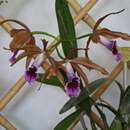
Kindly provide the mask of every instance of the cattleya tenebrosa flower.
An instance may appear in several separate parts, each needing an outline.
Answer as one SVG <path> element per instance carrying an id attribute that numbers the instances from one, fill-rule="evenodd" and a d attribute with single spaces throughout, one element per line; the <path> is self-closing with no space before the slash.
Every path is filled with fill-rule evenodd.
<path id="1" fill-rule="evenodd" d="M 66 84 L 65 89 L 66 93 L 71 97 L 75 97 L 79 96 L 81 90 L 80 89 L 80 77 L 76 74 L 78 73 L 74 73 L 73 69 L 70 63 L 66 63 L 67 76 L 68 80 Z"/>
<path id="2" fill-rule="evenodd" d="M 37 46 L 36 46 L 35 42 L 35 38 L 33 37 L 29 28 L 23 23 L 19 21 L 11 19 L 7 19 L 0 23 L 0 25 L 5 23 L 6 22 L 13 22 L 17 23 L 26 29 L 12 29 L 10 32 L 10 36 L 13 38 L 9 46 L 11 51 L 13 54 L 11 58 L 10 59 L 11 65 L 15 64 L 17 62 L 22 59 L 22 58 L 27 57 L 26 62 L 26 66 L 27 68 L 30 63 L 34 55 L 40 54 L 41 53 L 41 49 Z M 21 53 L 18 56 L 18 54 L 20 51 Z"/>
<path id="3" fill-rule="evenodd" d="M 44 59 L 43 53 L 41 54 L 39 54 L 35 59 L 32 65 L 30 67 L 29 66 L 25 72 L 25 76 L 26 82 L 27 80 L 30 84 L 34 82 L 35 80 L 36 82 L 37 76 L 37 71 L 41 64 L 43 63 Z"/>
<path id="4" fill-rule="evenodd" d="M 111 40 L 111 41 L 105 37 L 101 36 L 100 37 L 100 42 L 106 47 L 110 50 L 115 57 L 116 61 L 121 61 L 123 58 L 123 54 L 122 53 L 118 51 L 118 49 L 117 45 L 116 40 Z"/>
<path id="5" fill-rule="evenodd" d="M 88 85 L 88 79 L 86 73 L 84 73 L 84 72 L 80 66 L 81 65 L 88 69 L 94 69 L 100 72 L 105 75 L 109 74 L 108 73 L 104 68 L 99 65 L 98 65 L 95 63 L 94 63 L 89 59 L 81 57 L 70 60 L 64 61 L 65 60 L 60 61 L 56 61 L 54 58 L 50 57 L 48 57 L 50 62 L 50 66 L 49 66 L 47 71 L 46 72 L 46 79 L 48 79 L 53 75 L 57 76 L 57 77 L 61 83 L 65 88 L 65 92 L 66 91 L 68 95 L 73 96 L 78 96 L 80 91 L 80 78 L 79 78 L 80 76 L 83 80 L 86 86 Z M 66 72 L 67 77 L 67 81 L 65 85 L 64 81 L 65 83 L 64 78 L 61 72 L 60 71 L 61 69 L 65 71 L 63 72 Z M 76 73 L 75 74 L 72 68 L 73 65 L 73 69 L 74 68 Z M 66 62 L 66 67 L 63 66 L 63 64 L 65 64 Z"/>
<path id="6" fill-rule="evenodd" d="M 114 14 L 118 14 L 122 12 L 123 11 L 125 10 L 121 10 L 121 11 L 108 14 L 100 18 L 96 23 L 93 29 L 93 31 L 89 38 L 87 42 L 87 44 L 86 48 L 88 49 L 89 45 L 92 39 L 93 44 L 94 43 L 102 42 L 103 44 L 106 44 L 104 43 L 103 42 L 105 42 L 100 40 L 102 40 L 101 37 L 101 36 L 106 38 L 109 39 L 110 39 L 110 41 L 109 45 L 105 45 L 106 47 L 110 49 L 116 58 L 116 60 L 121 60 L 122 58 L 122 54 L 118 52 L 115 40 L 117 38 L 121 38 L 121 39 L 129 41 L 130 39 L 130 35 L 129 35 L 125 33 L 112 31 L 106 28 L 98 28 L 102 21 L 107 17 Z M 88 56 L 87 52 L 88 53 L 87 51 L 86 51 L 86 56 Z M 107 47 L 110 45 L 112 47 Z"/>

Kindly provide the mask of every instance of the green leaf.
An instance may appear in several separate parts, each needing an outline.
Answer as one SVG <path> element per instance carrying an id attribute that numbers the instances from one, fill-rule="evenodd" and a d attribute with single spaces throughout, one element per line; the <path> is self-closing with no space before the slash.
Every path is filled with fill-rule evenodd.
<path id="1" fill-rule="evenodd" d="M 77 111 L 71 114 L 60 122 L 54 129 L 55 130 L 67 130 L 68 126 L 69 128 L 70 126 L 77 117 L 78 116 L 80 115 L 81 111 L 82 110 L 77 110 Z"/>
<path id="2" fill-rule="evenodd" d="M 96 103 L 96 105 L 101 106 L 106 108 L 114 114 L 118 120 L 119 120 L 123 123 L 126 124 L 126 123 L 122 115 L 118 109 L 118 111 L 114 109 L 112 109 L 114 108 L 106 104 L 102 103 Z"/>
<path id="3" fill-rule="evenodd" d="M 130 87 L 129 85 L 125 92 L 124 96 L 121 101 L 121 104 L 120 109 L 122 112 L 123 113 L 129 113 L 130 115 Z"/>
<path id="4" fill-rule="evenodd" d="M 61 114 L 67 111 L 73 107 L 76 106 L 84 100 L 88 98 L 88 93 L 85 88 L 83 89 L 82 90 L 79 96 L 80 97 L 73 97 L 68 100 L 66 104 L 65 102 L 65 104 L 60 111 L 60 115 Z"/>
<path id="5" fill-rule="evenodd" d="M 77 48 L 77 41 L 73 39 L 76 39 L 76 37 L 74 25 L 72 17 L 69 9 L 68 4 L 66 0 L 56 0 L 55 7 L 56 5 L 56 12 L 57 18 L 59 29 L 60 34 L 60 38 L 62 41 L 62 46 L 65 56 L 67 57 L 69 52 L 70 52 L 72 48 Z M 73 51 L 73 52 L 72 56 L 71 54 L 69 58 L 73 58 L 77 57 L 77 51 Z M 71 40 L 72 39 L 74 40 Z"/>
<path id="6" fill-rule="evenodd" d="M 86 98 L 78 104 L 79 108 L 83 111 L 90 117 L 91 115 L 91 106 L 92 106 L 90 101 L 90 97 L 89 96 Z"/>
<path id="7" fill-rule="evenodd" d="M 123 124 L 120 120 L 115 117 L 109 129 L 110 130 L 127 130 L 127 128 L 126 124 Z"/>
<path id="8" fill-rule="evenodd" d="M 109 130 L 123 130 L 122 127 L 122 125 L 120 121 L 119 120 L 115 118 L 112 123 Z"/>
<path id="9" fill-rule="evenodd" d="M 119 83 L 116 79 L 115 82 L 119 88 L 120 90 L 120 102 L 119 106 L 121 103 L 121 101 L 123 97 L 124 93 L 124 89 L 122 85 L 120 83 L 120 81 Z"/>
<path id="10" fill-rule="evenodd" d="M 37 81 L 43 83 L 50 85 L 59 86 L 61 87 L 62 85 L 56 76 L 51 76 L 50 79 L 45 79 L 45 74 L 38 74 L 38 76 Z"/>
<path id="11" fill-rule="evenodd" d="M 97 128 L 93 120 L 91 118 L 90 121 L 92 130 L 97 130 Z"/>
<path id="12" fill-rule="evenodd" d="M 128 124 L 129 129 L 130 127 L 130 86 L 128 86 L 125 92 L 124 96 L 121 101 L 120 110 L 122 114 L 124 114 L 125 119 Z"/>
<path id="13" fill-rule="evenodd" d="M 104 110 L 102 110 L 98 107 L 99 106 L 95 104 L 95 106 L 97 110 L 100 115 L 100 117 L 101 117 L 104 124 L 104 129 L 107 130 L 108 130 L 109 126 L 108 128 L 108 124 L 107 121 L 106 116 L 103 111 Z"/>
<path id="14" fill-rule="evenodd" d="M 89 84 L 88 84 L 87 88 L 89 88 L 89 92 L 90 94 L 94 92 L 95 90 L 99 88 L 101 84 L 102 84 L 106 81 L 107 81 L 108 78 L 101 78 L 99 79 L 98 79 L 94 81 Z"/>

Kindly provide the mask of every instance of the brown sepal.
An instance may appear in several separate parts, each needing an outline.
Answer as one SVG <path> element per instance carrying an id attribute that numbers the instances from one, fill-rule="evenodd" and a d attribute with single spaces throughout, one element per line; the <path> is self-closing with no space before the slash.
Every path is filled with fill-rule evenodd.
<path id="1" fill-rule="evenodd" d="M 25 29 L 14 29 L 16 30 L 12 30 L 12 34 L 11 34 L 13 38 L 10 44 L 11 45 L 9 45 L 11 50 L 14 51 L 18 48 L 20 48 L 24 47 L 29 44 L 30 45 L 35 45 L 35 41 L 34 37 L 29 33 L 31 32 L 29 32 Z"/>
<path id="2" fill-rule="evenodd" d="M 94 63 L 90 60 L 86 58 L 80 57 L 81 58 L 76 58 L 71 60 L 70 63 L 73 63 L 82 65 L 88 69 L 94 69 L 99 71 L 103 74 L 105 75 L 109 74 L 106 70 L 106 69 L 95 63 Z"/>

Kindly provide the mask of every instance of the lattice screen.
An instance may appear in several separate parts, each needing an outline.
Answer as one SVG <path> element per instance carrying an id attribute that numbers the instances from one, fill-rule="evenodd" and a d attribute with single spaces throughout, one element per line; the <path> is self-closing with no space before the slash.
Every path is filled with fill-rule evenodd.
<path id="1" fill-rule="evenodd" d="M 79 3 L 75 0 L 67 0 L 71 7 L 73 8 L 77 15 L 72 19 L 74 19 L 74 23 L 75 25 L 81 21 L 82 20 L 89 26 L 92 28 L 93 28 L 95 24 L 95 20 L 88 14 L 87 14 L 93 7 L 98 1 L 96 0 L 90 0 L 83 6 L 85 7 L 81 7 Z M 24 78 L 24 76 L 21 76 L 17 82 L 16 80 L 16 82 L 5 95 L 4 94 L 2 99 L 0 99 L 0 108 L 2 114 L 2 111 L 10 102 L 12 98 L 15 98 L 15 96 L 20 90 L 24 85 L 26 82 Z M 96 101 L 108 87 L 112 82 L 118 75 L 122 70 L 123 68 L 123 62 L 120 62 L 111 73 L 108 79 L 105 83 L 100 86 L 101 89 L 96 91 L 96 92 L 95 96 L 92 97 L 94 101 Z M 15 128 L 15 123 L 13 126 L 10 122 L 12 121 L 8 121 L 1 113 L 0 116 L 0 125 L 1 125 L 7 130 L 17 130 L 17 128 Z M 94 117 L 95 121 L 100 128 L 103 128 L 103 124 L 101 119 L 95 114 L 97 113 L 92 112 L 92 116 Z M 1 26 L 9 33 L 10 33 L 10 31 L 13 27 L 8 23 L 6 23 Z M 80 117 L 76 120 L 75 121 L 69 130 L 72 130 L 76 123 L 79 121 Z M 47 63 L 44 63 L 43 68 L 46 69 Z M 0 22 L 4 20 L 4 19 L 1 15 L 0 18 Z M 54 42 L 50 45 L 52 45 L 56 42 Z M 81 116 L 84 114 L 82 113 L 83 114 L 79 116 Z"/>

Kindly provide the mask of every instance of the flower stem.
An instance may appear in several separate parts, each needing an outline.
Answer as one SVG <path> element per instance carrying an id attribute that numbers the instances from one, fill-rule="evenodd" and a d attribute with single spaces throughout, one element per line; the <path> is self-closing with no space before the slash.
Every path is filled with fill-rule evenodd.
<path id="1" fill-rule="evenodd" d="M 59 45 L 62 41 L 74 41 L 74 40 L 78 40 L 90 36 L 93 33 L 86 34 L 81 36 L 80 36 L 74 39 L 69 39 L 69 40 L 60 39 L 60 37 L 59 36 L 57 37 L 52 34 L 51 34 L 47 32 L 43 32 L 43 31 L 33 31 L 33 32 L 31 32 L 32 35 L 45 35 L 50 37 L 56 40 L 56 43 L 51 48 L 50 47 L 48 51 L 51 51 L 53 49 L 54 50 L 55 48 L 57 48 L 58 45 Z M 57 50 L 57 49 L 56 50 Z M 57 51 L 58 52 L 58 51 Z M 59 54 L 59 53 L 58 54 Z M 61 55 L 60 55 L 61 56 Z M 63 57 L 62 58 L 63 58 Z"/>
<path id="2" fill-rule="evenodd" d="M 47 32 L 39 31 L 34 31 L 30 33 L 33 35 L 39 34 L 42 35 L 46 35 L 58 41 L 59 41 L 58 37 L 55 36 Z"/>
<path id="3" fill-rule="evenodd" d="M 75 39 L 80 39 L 88 37 L 92 35 L 92 33 L 88 33 L 90 34 L 86 34 L 78 37 Z"/>
<path id="4" fill-rule="evenodd" d="M 61 59 L 65 60 L 65 59 L 60 53 L 58 49 L 58 47 L 56 47 L 56 50 L 58 55 Z"/>
<path id="5" fill-rule="evenodd" d="M 32 33 L 32 35 L 40 34 L 41 35 L 46 35 L 53 38 L 54 39 L 58 41 L 59 41 L 63 42 L 61 41 L 69 41 L 78 40 L 89 36 L 93 33 L 86 34 L 75 38 L 76 39 L 64 40 L 61 39 L 59 40 L 59 38 L 47 32 L 39 31 L 34 31 L 30 33 Z"/>

